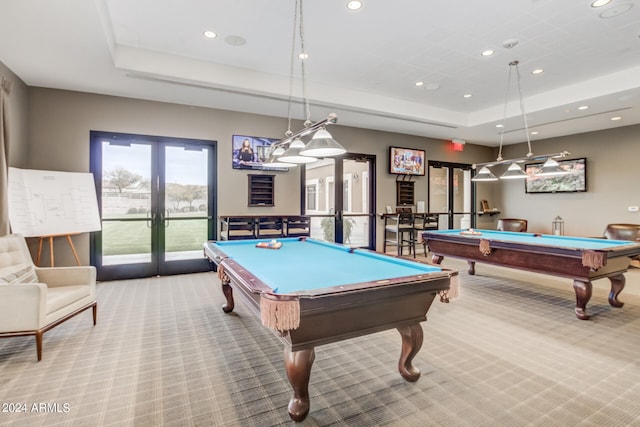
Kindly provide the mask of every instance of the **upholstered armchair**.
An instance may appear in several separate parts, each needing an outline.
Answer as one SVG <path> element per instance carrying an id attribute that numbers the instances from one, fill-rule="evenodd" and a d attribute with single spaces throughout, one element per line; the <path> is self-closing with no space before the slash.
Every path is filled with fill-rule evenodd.
<path id="1" fill-rule="evenodd" d="M 635 241 L 640 241 L 640 224 L 615 223 L 617 224 L 608 224 L 604 232 L 604 237 L 608 239 L 622 240 Z"/>
<path id="2" fill-rule="evenodd" d="M 498 220 L 497 229 L 501 231 L 523 232 L 527 232 L 528 221 L 523 219 L 506 218 L 502 218 Z"/>
<path id="3" fill-rule="evenodd" d="M 93 324 L 96 324 L 97 307 L 96 294 L 96 270 L 92 266 L 58 267 L 41 268 L 34 265 L 25 238 L 17 233 L 0 237 L 0 338 L 35 335 L 38 361 L 42 360 L 42 339 L 45 332 L 89 308 L 93 308 Z"/>
<path id="4" fill-rule="evenodd" d="M 618 223 L 611 224 L 608 224 L 604 232 L 604 237 L 608 239 L 621 240 L 636 241 L 640 242 L 640 224 Z M 632 265 L 640 268 L 640 256 L 632 257 Z"/>

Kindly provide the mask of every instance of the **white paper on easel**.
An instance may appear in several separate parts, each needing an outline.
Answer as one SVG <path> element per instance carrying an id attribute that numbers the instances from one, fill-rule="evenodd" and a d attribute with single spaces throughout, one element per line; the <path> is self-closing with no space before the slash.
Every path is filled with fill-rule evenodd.
<path id="1" fill-rule="evenodd" d="M 424 213 L 425 211 L 425 202 L 423 201 L 419 201 L 418 200 L 416 210 L 417 208 L 417 213 Z"/>
<path id="2" fill-rule="evenodd" d="M 93 174 L 89 173 L 80 173 L 34 170 L 21 169 L 10 167 L 8 181 L 9 216 L 12 232 L 22 234 L 27 237 L 73 234 L 100 230 L 101 226 L 99 215 Z"/>

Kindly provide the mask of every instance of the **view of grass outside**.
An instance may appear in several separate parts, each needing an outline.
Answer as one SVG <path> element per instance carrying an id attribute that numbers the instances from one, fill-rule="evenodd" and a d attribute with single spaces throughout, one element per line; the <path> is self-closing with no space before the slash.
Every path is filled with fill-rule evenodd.
<path id="1" fill-rule="evenodd" d="M 103 256 L 149 253 L 151 251 L 150 232 L 146 221 L 103 221 L 102 242 Z M 175 252 L 201 250 L 203 244 L 207 239 L 207 219 L 182 219 L 169 221 L 169 225 L 165 230 L 166 252 Z"/>

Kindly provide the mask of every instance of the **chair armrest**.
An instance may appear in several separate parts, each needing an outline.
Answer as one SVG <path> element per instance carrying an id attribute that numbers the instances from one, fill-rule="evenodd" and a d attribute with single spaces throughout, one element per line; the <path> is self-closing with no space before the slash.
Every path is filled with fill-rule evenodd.
<path id="1" fill-rule="evenodd" d="M 40 282 L 45 283 L 50 287 L 73 285 L 82 285 L 93 284 L 95 287 L 96 277 L 96 269 L 92 266 L 72 266 L 70 267 L 35 267 L 36 273 Z"/>
<path id="2" fill-rule="evenodd" d="M 42 283 L 31 283 L 29 284 L 22 284 L 0 285 L 0 332 L 11 332 L 36 330 L 44 325 L 39 324 L 45 320 L 47 286 Z"/>

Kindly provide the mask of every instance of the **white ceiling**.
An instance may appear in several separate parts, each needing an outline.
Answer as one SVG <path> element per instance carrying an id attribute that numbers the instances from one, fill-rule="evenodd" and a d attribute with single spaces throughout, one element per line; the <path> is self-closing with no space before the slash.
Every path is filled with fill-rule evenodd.
<path id="1" fill-rule="evenodd" d="M 304 0 L 304 31 L 306 52 L 307 94 L 311 102 L 311 121 L 321 120 L 330 112 L 337 112 L 339 124 L 445 139 L 459 138 L 475 144 L 497 146 L 501 133 L 496 124 L 503 122 L 510 60 L 519 60 L 523 99 L 530 130 L 539 132 L 533 140 L 640 123 L 640 3 L 635 0 L 616 0 L 601 9 L 590 8 L 591 0 L 440 0 L 364 0 L 364 7 L 356 12 L 346 9 L 347 0 Z M 0 60 L 29 85 L 145 99 L 287 117 L 295 0 L 12 0 L 1 5 Z M 513 75 L 504 138 L 505 143 L 523 142 L 526 138 Z M 293 117 L 302 119 L 300 65 L 296 57 Z M 203 30 L 214 30 L 219 36 L 211 40 L 202 37 Z M 490 48 L 497 53 L 487 58 L 479 53 Z M 519 41 L 514 48 L 503 47 L 510 39 Z M 247 41 L 241 46 L 232 43 L 239 37 Z M 535 68 L 544 68 L 544 74 L 532 75 Z M 419 79 L 426 83 L 422 88 L 414 86 Z M 437 91 L 425 88 L 437 83 Z M 589 110 L 576 109 L 588 104 Z"/>

